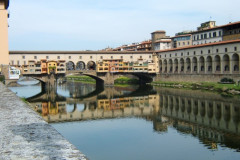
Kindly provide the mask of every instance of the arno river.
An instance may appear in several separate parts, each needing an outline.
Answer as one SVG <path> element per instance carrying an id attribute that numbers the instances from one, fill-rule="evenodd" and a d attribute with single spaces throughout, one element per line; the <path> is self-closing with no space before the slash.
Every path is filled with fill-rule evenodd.
<path id="1" fill-rule="evenodd" d="M 98 87 L 94 84 L 86 84 L 74 82 L 68 82 L 58 86 L 57 89 L 47 93 L 40 93 L 41 89 L 40 85 L 9 87 L 12 91 L 16 92 L 19 96 L 24 97 L 30 102 L 35 110 L 60 133 L 86 155 L 91 160 L 157 160 L 161 159 L 170 160 L 240 160 L 240 97 L 223 97 L 217 94 L 208 92 L 174 89 L 146 86 L 116 87 Z"/>

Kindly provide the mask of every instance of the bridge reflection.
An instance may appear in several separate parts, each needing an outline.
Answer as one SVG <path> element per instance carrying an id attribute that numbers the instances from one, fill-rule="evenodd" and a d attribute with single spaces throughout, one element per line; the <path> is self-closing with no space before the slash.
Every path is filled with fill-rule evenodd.
<path id="1" fill-rule="evenodd" d="M 54 101 L 47 99 L 34 99 L 30 102 L 46 121 L 50 123 L 72 121 L 83 121 L 103 119 L 108 119 L 128 117 L 136 117 L 145 119 L 153 122 L 154 131 L 162 134 L 168 131 L 169 127 L 173 127 L 180 133 L 190 135 L 199 139 L 203 145 L 210 149 L 217 149 L 219 145 L 235 149 L 240 152 L 240 98 L 224 98 L 219 95 L 212 93 L 198 91 L 178 90 L 174 89 L 156 88 L 154 91 L 150 86 L 143 89 L 134 87 L 126 91 L 118 88 L 119 87 L 114 88 L 105 88 L 100 94 L 84 98 L 62 97 L 60 96 Z M 69 92 L 73 94 L 73 90 Z"/>

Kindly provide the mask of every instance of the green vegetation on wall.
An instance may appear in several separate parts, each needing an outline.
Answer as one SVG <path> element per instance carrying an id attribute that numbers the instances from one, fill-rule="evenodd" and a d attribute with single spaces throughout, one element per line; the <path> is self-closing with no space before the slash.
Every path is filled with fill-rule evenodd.
<path id="1" fill-rule="evenodd" d="M 0 75 L 0 82 L 4 82 L 5 80 L 5 79 L 4 75 Z"/>
<path id="2" fill-rule="evenodd" d="M 139 82 L 139 80 L 137 79 L 130 78 L 126 77 L 122 76 L 124 77 L 121 77 L 115 80 L 114 83 L 115 84 L 138 84 Z"/>
<path id="3" fill-rule="evenodd" d="M 166 87 L 177 88 L 194 89 L 192 90 L 196 89 L 212 91 L 218 92 L 222 94 L 239 95 L 240 95 L 240 84 L 236 83 L 225 83 L 207 82 L 201 82 L 197 83 L 189 82 L 171 82 L 161 81 L 151 82 L 152 85 Z"/>
<path id="4" fill-rule="evenodd" d="M 96 83 L 96 80 L 88 76 L 67 76 L 67 78 L 66 76 L 67 80 L 72 80 L 80 82 L 95 83 Z"/>

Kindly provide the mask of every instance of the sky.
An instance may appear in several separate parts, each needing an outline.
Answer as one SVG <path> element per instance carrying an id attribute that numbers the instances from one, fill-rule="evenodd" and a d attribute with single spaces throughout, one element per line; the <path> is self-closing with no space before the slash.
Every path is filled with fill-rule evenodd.
<path id="1" fill-rule="evenodd" d="M 26 50 L 33 51 L 37 50 L 42 51 L 70 51 L 93 50 L 100 50 L 109 47 L 115 48 L 122 45 L 151 39 L 151 33 L 157 30 L 165 30 L 167 36 L 173 36 L 178 32 L 186 30 L 195 30 L 202 23 L 211 20 L 215 20 L 217 25 L 221 25 L 233 22 L 240 21 L 239 11 L 240 1 L 238 0 L 148 0 L 10 0 L 10 4 L 9 11 L 10 15 L 9 22 L 9 50 Z"/>

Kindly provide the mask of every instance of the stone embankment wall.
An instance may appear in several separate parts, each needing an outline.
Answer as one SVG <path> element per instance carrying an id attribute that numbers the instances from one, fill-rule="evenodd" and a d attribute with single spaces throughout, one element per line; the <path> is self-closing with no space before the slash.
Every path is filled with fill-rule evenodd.
<path id="1" fill-rule="evenodd" d="M 240 80 L 240 75 L 238 74 L 234 74 L 230 75 L 228 74 L 224 75 L 212 74 L 204 75 L 198 74 L 200 75 L 186 74 L 161 74 L 157 76 L 156 81 L 162 81 L 179 82 L 221 82 L 219 81 L 223 78 L 230 78 L 234 80 L 236 82 Z"/>
<path id="2" fill-rule="evenodd" d="M 87 158 L 74 146 L 70 143 L 52 127 L 46 122 L 34 111 L 25 103 L 18 97 L 1 83 L 0 84 L 0 159 L 7 160 L 11 159 L 38 160 L 58 159 L 59 160 L 67 159 L 72 160 L 86 160 Z"/>

